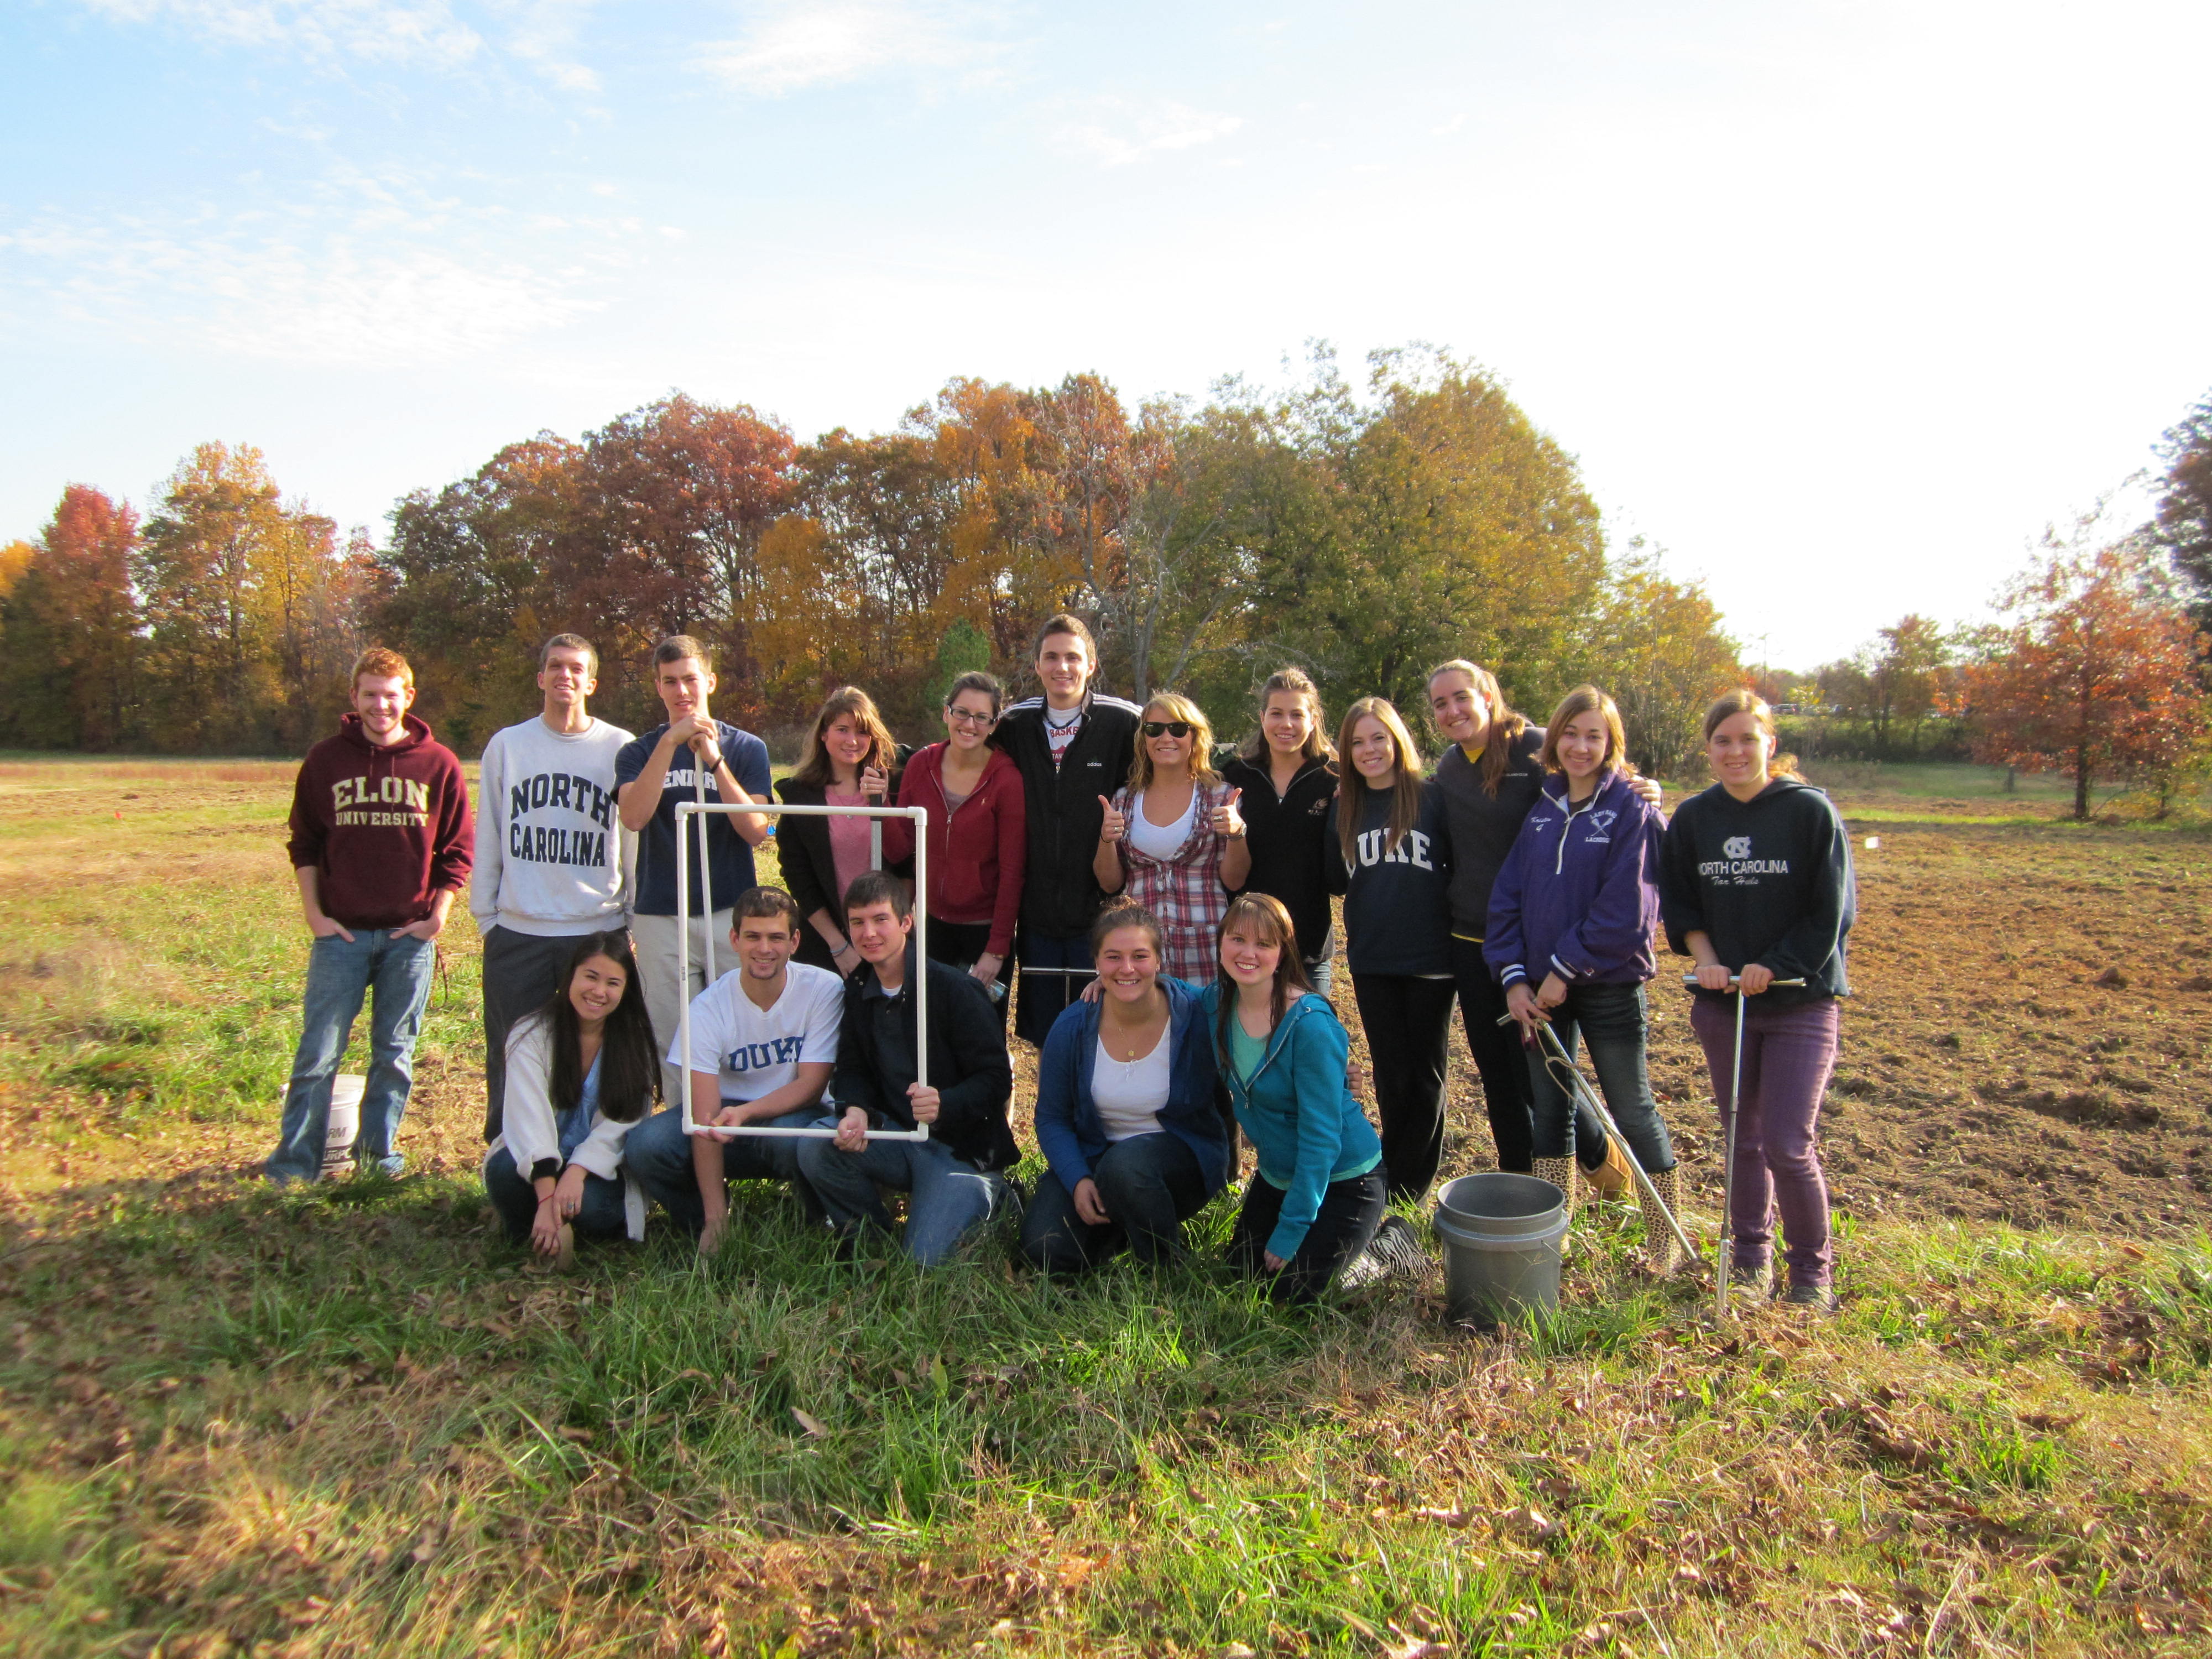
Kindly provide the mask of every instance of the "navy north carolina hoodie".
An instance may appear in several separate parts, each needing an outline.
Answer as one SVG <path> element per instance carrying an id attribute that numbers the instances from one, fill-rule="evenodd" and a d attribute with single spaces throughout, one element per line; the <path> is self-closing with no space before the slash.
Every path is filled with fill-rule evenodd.
<path id="1" fill-rule="evenodd" d="M 1677 810 L 1662 842 L 1660 872 L 1662 916 L 1671 950 L 1687 955 L 1686 934 L 1705 932 L 1721 961 L 1735 970 L 1753 961 L 1768 967 L 1778 979 L 1805 978 L 1803 989 L 1778 988 L 1765 995 L 1780 1004 L 1848 995 L 1844 946 L 1856 907 L 1848 835 L 1840 816 L 1824 793 L 1798 780 L 1777 778 L 1749 802 L 1739 802 L 1717 783 Z"/>

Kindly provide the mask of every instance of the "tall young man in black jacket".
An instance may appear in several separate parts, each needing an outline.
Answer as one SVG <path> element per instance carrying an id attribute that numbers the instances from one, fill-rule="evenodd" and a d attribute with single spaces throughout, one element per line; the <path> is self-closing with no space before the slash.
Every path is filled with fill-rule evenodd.
<path id="1" fill-rule="evenodd" d="M 1091 690 L 1099 661 L 1096 641 L 1082 619 L 1063 613 L 1047 619 L 1038 635 L 1034 663 L 1043 696 L 1013 703 L 1002 714 L 993 739 L 1020 768 L 1026 797 L 1027 854 L 1019 929 L 1016 1034 L 1042 1048 L 1054 1020 L 1079 992 L 1091 965 L 1087 933 L 1104 896 L 1092 872 L 1105 799 L 1127 783 L 1133 761 L 1141 707 Z"/>
<path id="2" fill-rule="evenodd" d="M 961 967 L 919 960 L 912 938 L 912 902 L 902 882 L 886 872 L 869 872 L 856 878 L 846 893 L 846 930 L 865 963 L 847 982 L 836 1064 L 827 1094 L 839 1117 L 836 1139 L 806 1139 L 799 1149 L 799 1169 L 824 1206 L 833 1228 L 849 1237 L 867 1227 L 892 1231 L 878 1186 L 910 1194 L 904 1249 L 919 1265 L 932 1266 L 950 1257 L 965 1232 L 989 1218 L 1006 1188 L 1001 1173 L 1019 1158 L 1006 1114 L 1012 1090 L 1012 1067 L 994 1008 L 981 985 Z M 923 1141 L 866 1140 L 868 1129 L 912 1129 L 927 1125 L 932 1138 Z M 927 1028 L 918 1032 L 913 981 L 927 973 Z M 927 1042 L 927 1084 L 919 1081 L 916 1058 Z"/>

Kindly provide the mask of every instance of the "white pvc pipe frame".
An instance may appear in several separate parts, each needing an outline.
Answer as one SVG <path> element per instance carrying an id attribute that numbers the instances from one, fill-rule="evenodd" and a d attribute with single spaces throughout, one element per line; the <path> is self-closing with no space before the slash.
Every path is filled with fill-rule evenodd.
<path id="1" fill-rule="evenodd" d="M 683 1122 L 686 1136 L 831 1139 L 839 1132 L 833 1127 L 778 1127 L 754 1124 L 725 1127 L 698 1124 L 692 1116 L 690 1078 L 691 997 L 689 992 L 689 892 L 690 839 L 683 831 L 687 816 L 698 821 L 702 893 L 708 926 L 708 963 L 709 984 L 714 980 L 714 907 L 708 854 L 707 814 L 758 813 L 763 816 L 865 817 L 874 821 L 899 817 L 915 823 L 915 891 L 927 894 L 927 808 L 707 802 L 701 799 L 676 804 L 679 988 L 683 988 L 678 1045 L 683 1056 Z M 916 969 L 913 976 L 916 1026 L 916 1085 L 927 1086 L 927 905 L 917 901 L 913 911 Z M 926 1123 L 911 1131 L 868 1130 L 866 1139 L 921 1142 L 932 1138 Z M 873 843 L 877 863 L 880 862 L 880 834 Z"/>

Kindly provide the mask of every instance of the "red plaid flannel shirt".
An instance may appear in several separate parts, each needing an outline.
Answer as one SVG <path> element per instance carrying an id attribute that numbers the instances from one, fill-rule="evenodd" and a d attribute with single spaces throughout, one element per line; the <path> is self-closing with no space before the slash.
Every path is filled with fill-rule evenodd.
<path id="1" fill-rule="evenodd" d="M 1151 910 L 1162 924 L 1165 945 L 1164 972 L 1201 986 L 1212 982 L 1218 974 L 1216 934 L 1230 897 L 1219 879 L 1224 839 L 1210 826 L 1212 811 L 1225 803 L 1229 787 L 1224 782 L 1197 786 L 1192 830 L 1170 860 L 1161 861 L 1137 849 L 1126 836 L 1116 845 L 1124 877 L 1124 894 Z M 1113 807 L 1133 820 L 1139 810 L 1137 799 L 1126 787 L 1113 797 Z"/>

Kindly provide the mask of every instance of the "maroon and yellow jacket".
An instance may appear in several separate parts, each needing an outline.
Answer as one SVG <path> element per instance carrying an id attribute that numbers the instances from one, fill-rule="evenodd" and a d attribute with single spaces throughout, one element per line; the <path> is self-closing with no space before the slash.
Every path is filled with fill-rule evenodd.
<path id="1" fill-rule="evenodd" d="M 409 714 L 401 739 L 387 747 L 373 744 L 364 735 L 358 715 L 347 714 L 338 734 L 311 747 L 297 775 L 288 848 L 294 868 L 316 867 L 321 909 L 347 928 L 404 927 L 429 915 L 435 890 L 464 887 L 472 864 L 473 826 L 463 772 L 455 754 L 435 741 L 427 723 Z"/>

